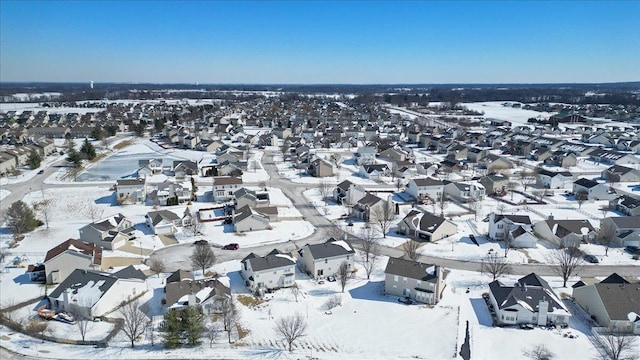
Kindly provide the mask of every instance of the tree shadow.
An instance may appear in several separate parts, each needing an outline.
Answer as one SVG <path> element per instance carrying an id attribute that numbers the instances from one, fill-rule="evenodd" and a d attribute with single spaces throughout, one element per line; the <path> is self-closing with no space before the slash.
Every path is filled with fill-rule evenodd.
<path id="1" fill-rule="evenodd" d="M 397 303 L 397 296 L 384 295 L 384 281 L 370 281 L 362 286 L 348 290 L 352 298 L 356 299 L 373 301 L 388 302 Z"/>
<path id="2" fill-rule="evenodd" d="M 246 350 L 241 352 L 243 358 L 253 358 L 268 359 L 272 359 L 289 358 L 287 350 L 283 348 L 265 347 L 258 347 L 254 349 Z"/>
<path id="3" fill-rule="evenodd" d="M 94 201 L 95 204 L 107 204 L 111 206 L 116 206 L 117 204 L 116 198 L 116 194 L 114 191 L 112 194 L 105 196 L 99 198 Z"/>

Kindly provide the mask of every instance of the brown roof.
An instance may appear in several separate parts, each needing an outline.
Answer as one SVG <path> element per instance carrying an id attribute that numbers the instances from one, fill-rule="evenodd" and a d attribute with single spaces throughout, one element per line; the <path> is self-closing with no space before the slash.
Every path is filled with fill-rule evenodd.
<path id="1" fill-rule="evenodd" d="M 215 177 L 214 182 L 215 185 L 226 185 L 243 184 L 242 180 L 241 178 L 233 177 Z"/>
<path id="2" fill-rule="evenodd" d="M 92 256 L 92 263 L 99 265 L 101 264 L 102 256 L 102 248 L 92 243 L 89 243 L 73 239 L 70 239 L 49 250 L 47 253 L 44 261 L 46 262 L 54 258 L 67 250 L 79 252 L 88 256 Z"/>

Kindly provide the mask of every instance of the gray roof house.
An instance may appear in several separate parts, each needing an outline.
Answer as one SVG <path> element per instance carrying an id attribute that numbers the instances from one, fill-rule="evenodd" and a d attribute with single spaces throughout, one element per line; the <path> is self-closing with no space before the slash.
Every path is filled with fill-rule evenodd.
<path id="1" fill-rule="evenodd" d="M 348 241 L 344 240 L 337 240 L 333 238 L 329 238 L 325 243 L 311 245 L 307 244 L 300 250 L 301 258 L 300 258 L 303 269 L 312 276 L 318 278 L 323 278 L 329 276 L 335 276 L 338 272 L 339 268 L 343 262 L 346 262 L 348 269 L 353 269 L 355 259 L 355 251 Z"/>
<path id="2" fill-rule="evenodd" d="M 254 292 L 259 292 L 292 286 L 295 282 L 295 269 L 296 261 L 290 254 L 282 253 L 275 249 L 263 257 L 251 253 L 241 261 L 241 276 L 245 279 L 245 283 L 250 290 Z"/>
<path id="3" fill-rule="evenodd" d="M 559 246 L 566 247 L 579 247 L 582 242 L 589 243 L 595 241 L 597 234 L 596 230 L 587 219 L 561 220 L 555 220 L 551 215 L 548 220 L 539 221 L 534 224 L 533 229 L 536 235 Z"/>
<path id="4" fill-rule="evenodd" d="M 119 213 L 119 214 L 108 217 L 89 224 L 79 229 L 79 236 L 80 240 L 98 245 L 105 249 L 114 250 L 122 246 L 134 236 L 134 230 L 132 222 L 123 215 Z"/>
<path id="5" fill-rule="evenodd" d="M 400 258 L 389 258 L 385 270 L 385 294 L 393 296 L 406 297 L 418 302 L 433 305 L 437 304 L 441 298 L 445 286 L 444 281 L 443 269 L 439 266 Z"/>
<path id="6" fill-rule="evenodd" d="M 417 241 L 436 241 L 457 234 L 457 225 L 443 217 L 437 216 L 427 212 L 415 210 L 411 210 L 397 225 L 398 233 L 407 235 L 409 237 Z"/>

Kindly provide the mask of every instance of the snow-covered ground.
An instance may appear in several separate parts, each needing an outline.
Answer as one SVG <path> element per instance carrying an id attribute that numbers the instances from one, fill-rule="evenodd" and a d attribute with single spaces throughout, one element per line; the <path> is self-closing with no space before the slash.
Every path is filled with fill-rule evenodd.
<path id="1" fill-rule="evenodd" d="M 81 114 L 101 112 L 105 111 L 105 109 L 101 108 L 69 107 L 44 107 L 39 103 L 0 103 L 0 112 L 17 111 L 15 112 L 19 114 L 25 111 L 32 111 L 36 112 L 41 111 L 46 111 L 49 113 L 76 113 Z"/>

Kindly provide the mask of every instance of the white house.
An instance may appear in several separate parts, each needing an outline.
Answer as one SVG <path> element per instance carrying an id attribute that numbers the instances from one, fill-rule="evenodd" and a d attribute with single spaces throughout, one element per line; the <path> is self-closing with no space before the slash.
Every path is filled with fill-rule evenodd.
<path id="1" fill-rule="evenodd" d="M 489 213 L 489 230 L 488 234 L 490 239 L 503 241 L 508 233 L 514 230 L 519 226 L 521 226 L 526 230 L 531 230 L 532 223 L 528 215 L 500 215 L 493 213 Z"/>
<path id="2" fill-rule="evenodd" d="M 440 266 L 418 262 L 401 258 L 391 258 L 390 256 L 385 269 L 385 294 L 393 296 L 406 297 L 418 302 L 433 305 L 437 304 L 441 298 L 445 285 L 443 275 L 443 271 Z"/>
<path id="3" fill-rule="evenodd" d="M 635 246 L 640 247 L 640 216 L 623 216 L 621 217 L 612 217 L 604 218 L 601 223 L 601 227 L 606 226 L 613 226 L 616 233 L 616 237 L 614 240 L 614 245 L 621 246 Z"/>
<path id="4" fill-rule="evenodd" d="M 241 274 L 244 279 L 247 286 L 252 292 L 258 292 L 292 286 L 295 282 L 295 269 L 296 261 L 291 255 L 279 252 L 276 248 L 264 257 L 251 253 L 241 261 Z"/>
<path id="5" fill-rule="evenodd" d="M 335 187 L 333 191 L 333 198 L 337 203 L 342 204 L 348 206 L 354 205 L 355 203 L 366 195 L 366 190 L 361 186 L 353 183 L 347 180 L 344 180 Z"/>
<path id="6" fill-rule="evenodd" d="M 370 164 L 366 165 L 361 165 L 359 168 L 359 174 L 361 177 L 373 180 L 379 180 L 383 176 L 387 176 L 390 174 L 390 170 L 386 164 Z"/>
<path id="7" fill-rule="evenodd" d="M 242 187 L 243 183 L 242 178 L 232 177 L 224 177 L 220 176 L 213 179 L 213 202 L 219 202 L 228 201 L 233 199 L 235 191 L 236 191 Z"/>
<path id="8" fill-rule="evenodd" d="M 452 182 L 448 182 L 443 188 L 444 193 L 447 198 L 457 201 L 461 202 L 482 201 L 485 195 L 485 189 L 481 185 L 470 183 Z"/>
<path id="9" fill-rule="evenodd" d="M 587 219 L 563 220 L 555 220 L 551 215 L 548 220 L 544 220 L 536 222 L 533 227 L 534 232 L 540 237 L 559 246 L 566 247 L 579 247 L 582 242 L 589 243 L 593 242 L 597 235 L 596 230 Z"/>
<path id="10" fill-rule="evenodd" d="M 549 189 L 562 189 L 567 188 L 571 186 L 573 181 L 573 177 L 571 173 L 566 171 L 562 172 L 554 172 L 543 169 L 540 169 L 537 176 L 537 182 L 542 186 Z"/>
<path id="11" fill-rule="evenodd" d="M 181 218 L 173 212 L 168 210 L 161 210 L 159 211 L 152 211 L 148 212 L 145 216 L 145 221 L 146 223 L 156 235 L 163 234 L 161 235 L 171 234 L 175 234 L 178 230 L 178 229 L 182 224 Z"/>
<path id="12" fill-rule="evenodd" d="M 75 269 L 96 270 L 100 270 L 102 262 L 102 248 L 92 243 L 88 243 L 72 239 L 70 239 L 49 250 L 46 255 L 44 262 L 45 270 L 45 278 L 47 284 L 55 284 L 59 283 L 72 273 Z"/>
<path id="13" fill-rule="evenodd" d="M 571 314 L 562 301 L 546 281 L 534 273 L 521 278 L 512 286 L 504 284 L 497 279 L 489 284 L 489 295 L 490 301 L 495 310 L 498 324 L 505 325 L 523 324 L 544 325 L 552 324 L 564 325 L 568 324 Z"/>
<path id="14" fill-rule="evenodd" d="M 255 209 L 254 209 L 247 205 L 246 205 L 236 211 L 233 217 L 233 223 L 235 232 L 243 232 L 263 230 L 269 228 L 269 217 Z M 259 208 L 261 211 L 267 208 Z"/>
<path id="15" fill-rule="evenodd" d="M 318 278 L 323 278 L 329 276 L 336 276 L 342 263 L 346 263 L 349 270 L 353 269 L 355 258 L 355 251 L 347 241 L 330 238 L 325 243 L 310 245 L 306 245 L 300 250 L 301 254 L 300 260 L 304 270 L 308 272 L 312 276 Z"/>
<path id="16" fill-rule="evenodd" d="M 397 224 L 397 229 L 398 233 L 407 235 L 409 237 L 418 241 L 436 241 L 457 234 L 457 225 L 443 217 L 436 216 L 427 212 L 412 210 Z"/>
<path id="17" fill-rule="evenodd" d="M 376 152 L 377 152 L 375 147 L 360 147 L 355 154 L 355 158 L 357 166 L 358 165 L 363 165 L 374 164 L 375 162 L 376 156 Z"/>
<path id="18" fill-rule="evenodd" d="M 74 313 L 78 311 L 90 319 L 97 317 L 104 316 L 121 305 L 123 301 L 127 301 L 144 293 L 147 289 L 143 273 L 140 277 L 126 278 L 120 278 L 117 273 L 108 273 L 91 270 L 76 269 L 51 292 L 48 297 L 53 309 Z"/>
<path id="19" fill-rule="evenodd" d="M 573 183 L 573 192 L 576 198 L 582 197 L 586 200 L 610 200 L 616 198 L 617 196 L 616 192 L 607 185 L 605 184 L 596 182 L 596 181 L 584 178 L 580 178 Z"/>
<path id="20" fill-rule="evenodd" d="M 107 250 L 114 250 L 122 246 L 134 236 L 134 232 L 135 230 L 131 221 L 127 219 L 124 215 L 119 213 L 89 224 L 79 229 L 79 236 L 80 240 L 98 245 Z"/>
<path id="21" fill-rule="evenodd" d="M 413 179 L 409 182 L 406 188 L 405 192 L 413 197 L 418 200 L 430 199 L 433 201 L 437 201 L 443 195 L 444 189 L 444 184 L 441 180 L 433 178 L 428 177 L 424 178 Z"/>
<path id="22" fill-rule="evenodd" d="M 145 178 L 138 178 L 136 179 L 118 179 L 115 186 L 116 192 L 116 198 L 119 204 L 128 204 L 143 203 L 146 198 L 146 185 Z"/>

